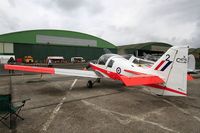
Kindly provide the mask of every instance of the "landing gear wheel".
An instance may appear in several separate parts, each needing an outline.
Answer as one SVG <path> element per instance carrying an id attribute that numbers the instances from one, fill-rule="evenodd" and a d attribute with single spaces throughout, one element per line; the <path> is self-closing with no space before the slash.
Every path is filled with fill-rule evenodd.
<path id="1" fill-rule="evenodd" d="M 88 89 L 89 88 L 92 88 L 93 86 L 93 84 L 91 80 L 89 80 L 87 84 Z"/>
<path id="2" fill-rule="evenodd" d="M 98 83 L 100 83 L 100 78 L 97 78 L 96 81 Z"/>

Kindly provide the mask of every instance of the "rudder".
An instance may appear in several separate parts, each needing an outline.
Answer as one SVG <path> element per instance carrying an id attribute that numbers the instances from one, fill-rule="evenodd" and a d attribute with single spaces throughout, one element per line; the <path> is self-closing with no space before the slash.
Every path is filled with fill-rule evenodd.
<path id="1" fill-rule="evenodd" d="M 156 74 L 157 75 L 162 78 L 165 82 L 164 86 L 162 86 L 159 88 L 163 90 L 161 95 L 172 96 L 186 96 L 187 92 L 187 77 L 188 51 L 188 46 L 173 46 L 175 47 L 171 47 L 155 64 L 151 67 Z M 160 87 L 156 85 L 155 85 L 154 87 Z"/>

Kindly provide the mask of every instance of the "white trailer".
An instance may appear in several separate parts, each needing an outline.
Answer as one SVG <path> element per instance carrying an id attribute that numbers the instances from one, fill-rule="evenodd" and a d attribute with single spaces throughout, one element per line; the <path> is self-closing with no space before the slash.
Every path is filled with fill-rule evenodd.
<path id="1" fill-rule="evenodd" d="M 15 56 L 13 55 L 0 55 L 0 64 L 7 64 L 7 62 L 12 56 L 15 60 Z"/>

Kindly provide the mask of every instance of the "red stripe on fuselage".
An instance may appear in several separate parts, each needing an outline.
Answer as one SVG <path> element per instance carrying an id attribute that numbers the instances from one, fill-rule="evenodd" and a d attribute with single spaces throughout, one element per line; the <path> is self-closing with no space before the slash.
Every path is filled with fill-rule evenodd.
<path id="1" fill-rule="evenodd" d="M 154 70 L 158 70 L 160 67 L 165 61 L 161 61 L 159 64 Z"/>
<path id="2" fill-rule="evenodd" d="M 145 85 L 148 86 L 153 87 L 159 89 L 165 90 L 175 93 L 180 94 L 186 96 L 187 96 L 187 94 L 173 89 L 166 87 L 156 84 L 153 84 L 149 85 Z"/>
<path id="3" fill-rule="evenodd" d="M 95 65 L 91 64 L 90 65 L 93 70 L 99 71 L 105 74 L 109 77 L 116 80 L 121 80 L 120 76 L 122 75 L 114 72 L 108 71 Z"/>

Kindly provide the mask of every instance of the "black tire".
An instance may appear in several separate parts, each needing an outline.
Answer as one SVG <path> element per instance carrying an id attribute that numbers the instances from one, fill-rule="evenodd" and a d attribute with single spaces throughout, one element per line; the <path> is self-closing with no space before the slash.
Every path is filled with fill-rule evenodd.
<path id="1" fill-rule="evenodd" d="M 91 80 L 89 80 L 87 84 L 88 89 L 89 88 L 92 88 L 93 86 L 93 84 Z"/>
<path id="2" fill-rule="evenodd" d="M 101 79 L 100 81 L 100 78 L 98 78 L 96 79 L 97 83 L 100 83 Z"/>

